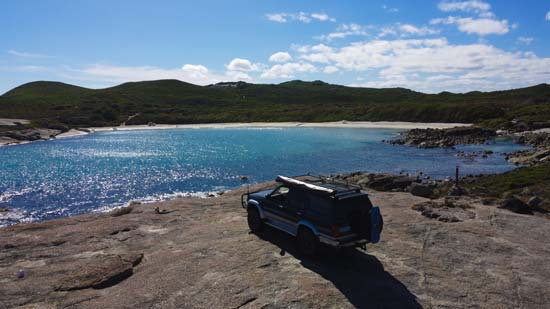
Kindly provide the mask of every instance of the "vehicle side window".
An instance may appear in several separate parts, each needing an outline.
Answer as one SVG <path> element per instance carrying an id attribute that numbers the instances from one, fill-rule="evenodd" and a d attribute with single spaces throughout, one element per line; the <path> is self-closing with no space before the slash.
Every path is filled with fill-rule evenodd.
<path id="1" fill-rule="evenodd" d="M 305 209 L 306 203 L 307 198 L 305 193 L 301 190 L 299 190 L 294 188 L 289 191 L 288 196 L 288 202 L 289 200 L 288 206 L 292 209 L 296 210 L 297 211 L 302 211 Z"/>
<path id="2" fill-rule="evenodd" d="M 320 223 L 326 223 L 331 221 L 332 211 L 332 204 L 330 199 L 312 194 L 309 197 L 309 203 L 306 211 L 308 215 L 312 217 L 317 219 Z"/>
<path id="3" fill-rule="evenodd" d="M 270 198 L 277 201 L 282 203 L 287 201 L 287 195 L 289 192 L 289 188 L 284 186 L 280 186 L 271 193 Z"/>

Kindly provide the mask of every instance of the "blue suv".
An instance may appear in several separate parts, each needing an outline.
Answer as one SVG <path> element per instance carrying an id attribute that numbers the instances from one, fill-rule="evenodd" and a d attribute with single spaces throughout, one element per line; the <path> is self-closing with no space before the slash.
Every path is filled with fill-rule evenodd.
<path id="1" fill-rule="evenodd" d="M 358 187 L 336 182 L 326 178 L 307 176 L 293 177 L 278 176 L 276 180 L 278 184 L 277 188 L 244 194 L 241 198 L 242 205 L 247 211 L 247 219 L 250 230 L 254 233 L 261 233 L 266 225 L 273 227 L 296 237 L 299 249 L 303 254 L 310 255 L 315 254 L 321 243 L 334 247 L 360 247 L 365 248 L 367 243 L 375 243 L 379 241 L 383 225 L 383 221 L 379 208 L 373 206 L 367 194 Z"/>

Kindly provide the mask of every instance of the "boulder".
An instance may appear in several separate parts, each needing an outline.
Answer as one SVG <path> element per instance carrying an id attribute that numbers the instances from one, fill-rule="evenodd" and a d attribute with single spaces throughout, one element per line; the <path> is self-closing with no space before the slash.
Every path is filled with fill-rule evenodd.
<path id="1" fill-rule="evenodd" d="M 0 136 L 0 145 L 8 144 L 12 144 L 20 142 L 19 141 L 10 137 L 4 136 Z"/>
<path id="2" fill-rule="evenodd" d="M 533 213 L 529 206 L 525 203 L 519 199 L 515 197 L 511 197 L 504 200 L 499 207 L 500 208 L 509 210 L 516 213 L 523 214 L 527 214 L 532 215 Z"/>
<path id="3" fill-rule="evenodd" d="M 537 207 L 542 203 L 542 199 L 541 198 L 537 196 L 534 196 L 530 198 L 527 203 L 528 205 L 528 206 L 536 208 Z"/>
<path id="4" fill-rule="evenodd" d="M 398 176 L 394 178 L 392 182 L 392 185 L 394 189 L 399 189 L 403 190 L 410 186 L 412 183 L 416 181 L 417 180 L 413 177 L 407 176 Z"/>
<path id="5" fill-rule="evenodd" d="M 418 196 L 428 198 L 432 197 L 434 193 L 432 189 L 429 186 L 421 184 L 415 183 L 413 183 L 410 188 L 410 193 L 416 196 Z"/>
<path id="6" fill-rule="evenodd" d="M 377 190 L 382 191 L 390 191 L 394 190 L 399 191 L 403 191 L 414 182 L 416 181 L 416 178 L 408 176 L 401 175 L 381 174 L 370 174 L 364 178 L 358 181 L 358 184 Z"/>
<path id="7" fill-rule="evenodd" d="M 444 129 L 415 129 L 402 133 L 399 139 L 387 141 L 392 144 L 399 144 L 414 145 L 420 148 L 448 147 L 452 147 L 459 144 L 484 144 L 487 140 L 496 136 L 496 131 L 484 128 L 472 127 L 459 127 Z"/>
<path id="8" fill-rule="evenodd" d="M 124 215 L 131 213 L 133 209 L 131 206 L 126 206 L 128 207 L 124 207 L 113 210 L 110 214 L 112 217 L 116 217 Z"/>
<path id="9" fill-rule="evenodd" d="M 464 190 L 460 187 L 455 185 L 453 185 L 449 190 L 447 194 L 447 195 L 452 196 L 459 196 L 464 194 Z"/>
<path id="10" fill-rule="evenodd" d="M 102 256 L 89 259 L 82 263 L 78 263 L 55 287 L 55 291 L 67 291 L 91 288 L 104 288 L 112 286 L 129 277 L 133 274 L 133 264 L 131 260 L 125 260 L 119 256 Z"/>
<path id="11" fill-rule="evenodd" d="M 550 149 L 545 149 L 540 151 L 539 151 L 534 154 L 533 157 L 538 160 L 541 160 L 549 156 L 550 156 Z"/>

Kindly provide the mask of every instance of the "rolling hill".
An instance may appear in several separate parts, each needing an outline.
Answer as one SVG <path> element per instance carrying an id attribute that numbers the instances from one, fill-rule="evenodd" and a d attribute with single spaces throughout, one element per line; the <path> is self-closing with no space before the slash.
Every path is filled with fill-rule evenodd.
<path id="1" fill-rule="evenodd" d="M 118 125 L 131 115 L 140 114 L 127 124 L 164 123 L 183 123 L 303 121 L 308 122 L 336 121 L 340 120 L 361 121 L 470 122 L 492 127 L 507 127 L 514 123 L 520 123 L 531 128 L 550 127 L 550 85 L 544 84 L 525 88 L 501 91 L 483 92 L 426 94 L 402 88 L 389 88 L 381 89 L 340 86 L 319 81 L 291 81 L 278 84 L 222 83 L 206 86 L 199 86 L 175 80 L 158 80 L 156 81 L 131 82 L 104 89 L 90 89 L 57 82 L 40 81 L 28 83 L 17 87 L 0 96 L 0 118 L 22 118 L 31 120 L 34 126 L 53 126 L 61 124 L 73 127 Z"/>

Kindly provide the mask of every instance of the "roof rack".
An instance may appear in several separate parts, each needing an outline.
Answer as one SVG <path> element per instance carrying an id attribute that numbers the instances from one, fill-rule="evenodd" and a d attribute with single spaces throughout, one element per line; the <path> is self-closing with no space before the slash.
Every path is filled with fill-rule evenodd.
<path id="1" fill-rule="evenodd" d="M 328 177 L 307 175 L 303 175 L 291 177 L 278 176 L 276 180 L 278 182 L 284 183 L 291 186 L 297 186 L 306 189 L 316 191 L 320 193 L 332 195 L 336 196 L 345 195 L 352 193 L 357 193 L 361 191 L 361 187 L 349 184 L 345 182 L 337 181 Z M 306 177 L 310 179 L 296 179 L 299 178 L 306 178 Z"/>

